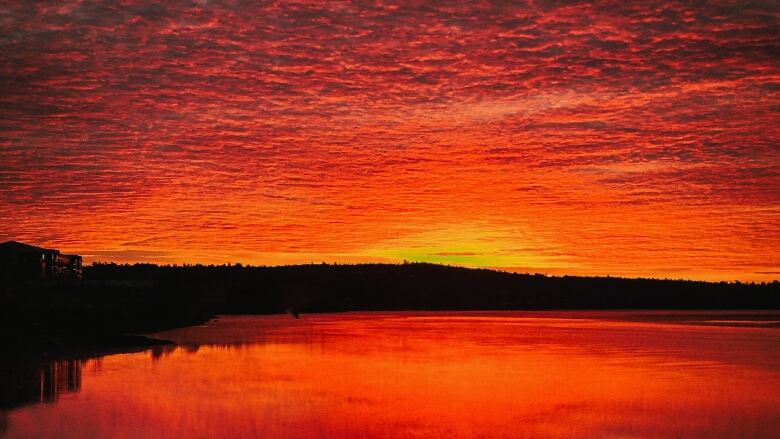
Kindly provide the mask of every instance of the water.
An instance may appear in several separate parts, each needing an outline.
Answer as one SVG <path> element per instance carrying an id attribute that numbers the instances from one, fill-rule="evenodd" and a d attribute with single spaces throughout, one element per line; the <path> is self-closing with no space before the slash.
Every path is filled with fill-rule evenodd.
<path id="1" fill-rule="evenodd" d="M 16 382 L 14 407 L 0 412 L 0 438 L 371 438 L 611 438 L 780 437 L 780 331 L 777 313 L 601 312 L 555 313 L 500 313 L 357 313 L 303 316 L 299 321 L 287 316 L 226 316 L 206 325 L 157 334 L 177 342 L 175 346 L 81 361 L 59 361 L 35 368 L 4 368 L 4 388 Z"/>

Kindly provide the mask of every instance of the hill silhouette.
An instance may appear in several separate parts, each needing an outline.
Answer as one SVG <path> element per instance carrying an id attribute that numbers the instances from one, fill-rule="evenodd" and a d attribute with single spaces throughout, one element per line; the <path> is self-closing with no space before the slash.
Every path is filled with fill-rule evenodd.
<path id="1" fill-rule="evenodd" d="M 485 269 L 472 269 L 423 263 L 332 265 L 327 264 L 263 267 L 235 265 L 187 265 L 165 266 L 150 264 L 119 265 L 112 263 L 96 263 L 84 268 L 84 282 L 65 284 L 4 284 L 0 299 L 0 318 L 6 347 L 15 344 L 19 349 L 43 344 L 50 351 L 69 350 L 73 341 L 98 346 L 117 343 L 116 334 L 135 334 L 200 323 L 217 314 L 257 314 L 389 310 L 519 310 L 578 309 L 780 309 L 780 283 L 711 282 L 603 277 L 549 276 L 538 274 L 517 274 Z"/>
<path id="2" fill-rule="evenodd" d="M 318 264 L 265 267 L 234 265 L 189 265 L 179 266 L 94 264 L 86 269 L 85 278 L 97 283 L 155 288 L 178 294 L 187 294 L 179 290 L 194 292 L 221 313 L 273 313 L 293 309 L 303 312 L 366 310 L 533 309 L 735 309 L 780 307 L 780 286 L 777 282 L 765 284 L 622 278 L 614 277 L 549 276 L 540 274 L 519 274 L 486 269 L 474 269 L 425 263 L 365 264 L 342 265 Z"/>

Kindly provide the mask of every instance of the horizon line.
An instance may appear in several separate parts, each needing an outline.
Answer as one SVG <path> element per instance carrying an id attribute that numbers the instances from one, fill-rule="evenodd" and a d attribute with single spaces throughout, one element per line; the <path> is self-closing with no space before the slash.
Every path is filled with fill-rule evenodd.
<path id="1" fill-rule="evenodd" d="M 737 279 L 731 280 L 710 280 L 687 278 L 653 277 L 639 276 L 634 277 L 622 275 L 607 274 L 599 275 L 567 274 L 556 274 L 540 272 L 528 272 L 514 271 L 493 267 L 473 267 L 435 262 L 417 261 L 405 261 L 399 262 L 328 262 L 324 261 L 318 262 L 265 265 L 247 264 L 239 262 L 209 263 L 168 263 L 164 264 L 152 262 L 131 262 L 93 261 L 83 266 L 88 267 L 99 265 L 133 266 L 144 265 L 175 268 L 200 267 L 279 268 L 314 266 L 376 266 L 380 265 L 393 266 L 416 265 L 428 265 L 458 269 L 490 271 L 512 275 L 539 276 L 551 278 L 564 278 L 568 277 L 579 278 L 606 279 L 639 280 L 717 284 L 769 285 L 775 283 L 780 283 L 780 279 L 757 281 L 753 280 L 747 281 Z"/>

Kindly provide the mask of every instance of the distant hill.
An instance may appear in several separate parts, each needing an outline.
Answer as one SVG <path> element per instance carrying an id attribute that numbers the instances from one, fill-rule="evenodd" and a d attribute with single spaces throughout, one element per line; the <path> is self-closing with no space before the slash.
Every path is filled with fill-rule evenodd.
<path id="1" fill-rule="evenodd" d="M 215 314 L 268 314 L 288 312 L 294 316 L 303 313 L 369 310 L 537 310 L 560 309 L 780 309 L 780 282 L 756 284 L 600 277 L 552 276 L 508 273 L 484 269 L 471 269 L 422 263 L 407 264 L 309 265 L 269 267 L 253 267 L 237 265 L 208 266 L 196 265 L 178 266 L 95 264 L 84 268 L 84 282 L 56 283 L 30 282 L 2 284 L 0 295 L 0 356 L 20 353 L 66 355 L 73 352 L 103 350 L 144 343 L 122 334 L 137 334 L 202 323 Z"/>
<path id="2" fill-rule="evenodd" d="M 152 283 L 163 290 L 196 289 L 205 293 L 205 299 L 221 313 L 259 312 L 264 313 L 280 312 L 291 308 L 301 312 L 342 311 L 348 310 L 525 309 L 749 309 L 780 308 L 780 283 L 757 284 L 601 277 L 551 276 L 536 274 L 517 274 L 485 269 L 473 269 L 424 263 L 403 264 L 305 265 L 262 267 L 234 265 L 211 266 L 195 265 L 178 266 L 95 264 L 86 269 L 84 278 L 97 284 L 104 282 Z"/>

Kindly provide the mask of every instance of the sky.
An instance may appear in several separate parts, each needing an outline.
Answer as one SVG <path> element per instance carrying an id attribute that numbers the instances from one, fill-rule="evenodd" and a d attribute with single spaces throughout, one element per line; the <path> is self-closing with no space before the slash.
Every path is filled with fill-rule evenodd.
<path id="1" fill-rule="evenodd" d="M 755 281 L 780 279 L 780 4 L 776 1 L 725 2 L 429 1 L 394 2 L 252 1 L 88 1 L 28 2 L 0 0 L 0 241 L 11 239 L 82 254 L 86 261 L 265 264 L 423 261 L 524 272 Z"/>

